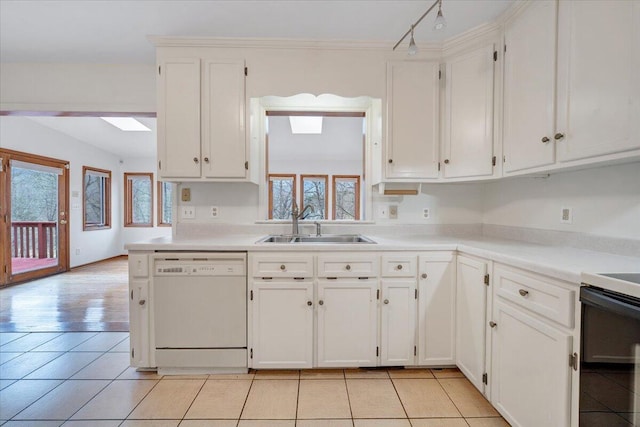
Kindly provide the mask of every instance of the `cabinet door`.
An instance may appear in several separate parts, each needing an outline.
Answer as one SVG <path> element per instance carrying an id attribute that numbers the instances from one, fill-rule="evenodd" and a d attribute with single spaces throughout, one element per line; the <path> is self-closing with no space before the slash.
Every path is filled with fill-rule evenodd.
<path id="1" fill-rule="evenodd" d="M 244 60 L 205 60 L 203 73 L 202 120 L 202 144 L 203 176 L 210 178 L 245 178 L 247 171 L 245 167 L 246 155 L 245 120 L 245 89 Z"/>
<path id="2" fill-rule="evenodd" d="M 446 68 L 446 101 L 444 139 L 443 168 L 445 178 L 491 176 L 493 172 L 493 138 L 494 46 L 492 45 L 449 59 Z"/>
<path id="3" fill-rule="evenodd" d="M 483 374 L 485 373 L 486 323 L 487 288 L 484 283 L 484 279 L 487 272 L 487 263 L 461 256 L 457 256 L 456 323 L 456 364 L 475 387 L 484 392 Z"/>
<path id="4" fill-rule="evenodd" d="M 530 3 L 520 14 L 506 24 L 505 32 L 504 77 L 504 123 L 503 141 L 505 158 L 504 168 L 506 173 L 555 163 L 555 144 L 554 140 L 555 108 L 556 37 L 557 19 L 557 0 L 543 0 Z"/>
<path id="5" fill-rule="evenodd" d="M 498 324 L 492 329 L 493 340 L 492 363 L 492 402 L 512 426 L 570 426 L 571 369 L 567 360 L 572 352 L 572 336 L 528 315 L 499 299 L 495 305 L 493 320 Z"/>
<path id="6" fill-rule="evenodd" d="M 149 347 L 150 347 L 149 336 L 149 303 L 148 294 L 149 284 L 148 280 L 135 279 L 131 279 L 129 283 L 129 294 L 130 352 L 130 365 L 136 367 L 151 367 Z"/>
<path id="7" fill-rule="evenodd" d="M 419 61 L 391 62 L 387 64 L 387 89 L 386 178 L 438 178 L 439 105 L 439 63 Z"/>
<path id="8" fill-rule="evenodd" d="M 338 279 L 319 281 L 318 285 L 317 308 L 318 312 L 317 337 L 317 363 L 319 367 L 344 367 L 375 366 L 377 361 L 377 280 Z"/>
<path id="9" fill-rule="evenodd" d="M 162 178 L 197 178 L 201 175 L 200 163 L 201 159 L 200 140 L 200 60 L 196 58 L 173 58 L 160 61 L 158 84 L 158 101 L 157 105 L 158 159 L 158 176 Z"/>
<path id="10" fill-rule="evenodd" d="M 564 134 L 564 138 L 557 142 L 559 161 L 569 161 L 640 148 L 640 55 L 640 3 L 636 1 L 559 1 L 558 64 L 558 132 Z"/>
<path id="11" fill-rule="evenodd" d="M 455 364 L 455 335 L 456 307 L 455 265 L 453 254 L 449 253 L 422 255 L 419 260 L 418 293 L 418 365 L 446 365 Z"/>
<path id="12" fill-rule="evenodd" d="M 256 369 L 281 368 L 311 368 L 313 360 L 313 285 L 311 281 L 303 282 L 290 280 L 271 283 L 253 282 L 252 316 L 252 367 Z"/>
<path id="13" fill-rule="evenodd" d="M 381 339 L 380 343 L 381 351 L 381 366 L 406 366 L 415 364 L 415 335 L 416 313 L 416 282 L 414 277 L 413 279 L 383 279 L 381 283 Z"/>

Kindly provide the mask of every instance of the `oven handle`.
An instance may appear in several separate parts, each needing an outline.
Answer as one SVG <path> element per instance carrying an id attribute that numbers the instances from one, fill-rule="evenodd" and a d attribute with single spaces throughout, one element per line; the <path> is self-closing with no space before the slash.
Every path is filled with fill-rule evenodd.
<path id="1" fill-rule="evenodd" d="M 585 304 L 597 307 L 620 315 L 638 320 L 640 320 L 640 306 L 635 304 L 621 296 L 621 298 L 617 298 L 599 291 L 599 290 L 587 287 L 581 287 L 580 292 L 580 301 Z"/>

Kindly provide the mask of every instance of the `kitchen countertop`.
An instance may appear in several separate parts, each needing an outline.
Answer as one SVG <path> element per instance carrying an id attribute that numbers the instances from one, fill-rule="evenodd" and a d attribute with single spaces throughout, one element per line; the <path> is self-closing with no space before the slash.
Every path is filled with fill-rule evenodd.
<path id="1" fill-rule="evenodd" d="M 309 251 L 321 252 L 366 251 L 416 251 L 453 250 L 521 268 L 579 285 L 582 273 L 640 272 L 640 258 L 617 255 L 568 247 L 543 245 L 518 241 L 478 236 L 474 237 L 460 237 L 437 235 L 412 235 L 378 236 L 371 234 L 366 235 L 378 244 L 353 244 L 299 243 L 293 244 L 271 243 L 255 243 L 265 235 L 245 234 L 227 234 L 198 239 L 186 239 L 166 237 L 126 245 L 125 249 L 132 251 L 260 251 L 296 252 Z M 638 288 L 634 295 L 640 297 L 640 285 Z"/>

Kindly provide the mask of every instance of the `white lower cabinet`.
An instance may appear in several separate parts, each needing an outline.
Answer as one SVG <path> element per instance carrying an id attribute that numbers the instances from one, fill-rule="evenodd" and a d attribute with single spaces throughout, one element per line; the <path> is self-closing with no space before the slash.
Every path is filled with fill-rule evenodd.
<path id="1" fill-rule="evenodd" d="M 492 336 L 492 403 L 512 426 L 532 427 L 539 426 L 570 426 L 571 376 L 571 371 L 568 362 L 572 349 L 572 335 L 555 328 L 531 315 L 497 298 L 494 309 Z"/>
<path id="2" fill-rule="evenodd" d="M 378 281 L 374 279 L 319 279 L 317 290 L 317 367 L 343 367 L 376 366 L 378 357 L 377 334 L 377 301 Z"/>
<path id="3" fill-rule="evenodd" d="M 136 367 L 151 367 L 149 348 L 150 348 L 149 335 L 149 279 L 130 279 L 129 284 L 129 312 L 130 334 L 130 365 Z"/>
<path id="4" fill-rule="evenodd" d="M 416 349 L 415 339 L 416 311 L 416 282 L 414 277 L 407 279 L 381 279 L 381 338 L 380 342 L 381 352 L 380 364 L 384 366 L 401 366 L 414 365 Z"/>
<path id="5" fill-rule="evenodd" d="M 266 281 L 254 281 L 251 293 L 252 305 L 252 323 L 253 343 L 250 352 L 253 367 L 257 369 L 274 368 L 312 368 L 313 361 L 313 280 L 300 281 L 283 279 L 276 282 Z"/>

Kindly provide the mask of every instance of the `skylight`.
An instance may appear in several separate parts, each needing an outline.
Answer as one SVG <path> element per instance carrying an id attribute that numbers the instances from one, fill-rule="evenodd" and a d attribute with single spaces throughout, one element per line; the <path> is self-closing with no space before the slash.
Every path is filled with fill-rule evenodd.
<path id="1" fill-rule="evenodd" d="M 322 116 L 289 116 L 292 134 L 322 134 Z"/>
<path id="2" fill-rule="evenodd" d="M 149 128 L 137 120 L 133 118 L 129 117 L 100 117 L 102 119 L 123 131 L 152 131 Z"/>

